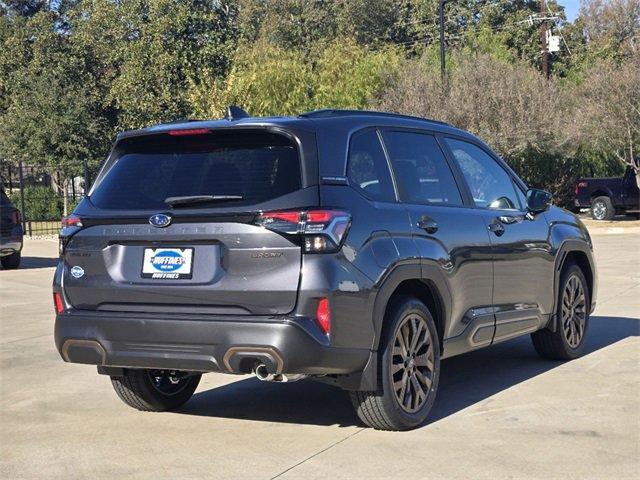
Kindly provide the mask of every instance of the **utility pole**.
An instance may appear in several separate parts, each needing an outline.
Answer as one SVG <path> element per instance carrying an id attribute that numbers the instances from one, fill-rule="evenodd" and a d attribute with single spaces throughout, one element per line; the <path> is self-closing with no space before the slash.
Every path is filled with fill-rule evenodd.
<path id="1" fill-rule="evenodd" d="M 447 90 L 446 86 L 447 82 L 446 75 L 445 52 L 445 44 L 444 11 L 444 6 L 447 0 L 439 0 L 439 33 L 440 55 L 441 79 L 444 92 Z"/>
<path id="2" fill-rule="evenodd" d="M 540 15 L 541 19 L 540 28 L 540 36 L 542 47 L 542 67 L 543 73 L 545 78 L 549 78 L 548 52 L 547 37 L 546 10 L 546 0 L 540 0 Z"/>

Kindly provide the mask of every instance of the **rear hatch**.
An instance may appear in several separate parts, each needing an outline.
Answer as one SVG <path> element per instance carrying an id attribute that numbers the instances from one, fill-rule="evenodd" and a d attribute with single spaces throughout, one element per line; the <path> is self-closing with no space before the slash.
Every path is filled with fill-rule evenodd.
<path id="1" fill-rule="evenodd" d="M 315 143 L 309 135 L 277 132 L 261 129 L 192 130 L 186 134 L 175 131 L 124 139 L 118 143 L 92 191 L 75 212 L 83 225 L 78 231 L 73 227 L 64 229 L 63 234 L 73 232 L 64 249 L 63 287 L 68 300 L 77 309 L 113 311 L 192 313 L 237 315 L 268 315 L 289 313 L 295 308 L 301 265 L 301 247 L 295 239 L 264 228 L 255 223 L 258 212 L 305 207 L 318 204 L 318 187 L 304 175 L 313 169 L 301 162 L 315 160 Z"/>

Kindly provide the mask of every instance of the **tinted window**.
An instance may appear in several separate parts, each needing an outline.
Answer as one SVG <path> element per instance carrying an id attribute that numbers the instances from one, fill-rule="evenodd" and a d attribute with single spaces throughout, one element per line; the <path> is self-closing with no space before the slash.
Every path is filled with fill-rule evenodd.
<path id="1" fill-rule="evenodd" d="M 361 191 L 367 197 L 379 201 L 395 201 L 395 195 L 388 165 L 377 134 L 375 130 L 369 130 L 353 136 L 350 143 L 347 168 L 347 173 L 352 185 Z"/>
<path id="2" fill-rule="evenodd" d="M 516 209 L 519 204 L 511 178 L 508 174 L 492 157 L 479 147 L 467 142 L 448 138 L 447 142 L 464 175 L 476 205 L 480 207 L 502 209 Z"/>
<path id="3" fill-rule="evenodd" d="M 437 204 L 462 205 L 462 200 L 451 171 L 435 138 L 430 135 L 409 132 L 389 131 L 384 133 L 384 140 L 392 162 L 401 199 L 406 202 L 426 204 Z"/>
<path id="4" fill-rule="evenodd" d="M 214 204 L 221 206 L 257 204 L 292 192 L 300 188 L 300 165 L 296 149 L 286 137 L 261 133 L 244 133 L 236 132 L 194 136 L 189 138 L 157 136 L 131 141 L 121 146 L 122 152 L 106 176 L 91 195 L 91 202 L 102 209 L 157 209 L 166 208 L 166 197 L 201 195 L 240 195 L 244 200 Z M 209 208 L 212 204 L 200 204 Z"/>

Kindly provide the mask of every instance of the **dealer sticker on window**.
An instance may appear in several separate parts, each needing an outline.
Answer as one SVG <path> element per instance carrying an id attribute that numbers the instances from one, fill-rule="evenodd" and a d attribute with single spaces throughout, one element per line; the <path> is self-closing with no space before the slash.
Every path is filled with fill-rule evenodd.
<path id="1" fill-rule="evenodd" d="M 193 248 L 145 248 L 141 275 L 142 278 L 163 279 L 192 279 L 192 270 Z"/>

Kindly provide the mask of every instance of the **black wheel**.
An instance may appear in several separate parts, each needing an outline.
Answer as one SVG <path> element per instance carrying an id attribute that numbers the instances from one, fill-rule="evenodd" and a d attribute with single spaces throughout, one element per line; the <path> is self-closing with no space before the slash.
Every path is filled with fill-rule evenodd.
<path id="1" fill-rule="evenodd" d="M 350 392 L 351 400 L 361 421 L 368 426 L 382 430 L 406 430 L 416 427 L 425 421 L 433 405 L 436 396 L 440 367 L 440 350 L 437 332 L 433 318 L 427 307 L 421 301 L 408 297 L 402 297 L 397 300 L 385 321 L 385 327 L 381 341 L 380 370 L 380 388 L 375 392 L 365 391 Z"/>
<path id="2" fill-rule="evenodd" d="M 4 269 L 16 269 L 19 267 L 21 260 L 21 252 L 14 252 L 14 253 L 6 256 L 0 257 L 0 263 Z"/>
<path id="3" fill-rule="evenodd" d="M 558 293 L 556 312 L 557 323 L 555 332 L 545 329 L 537 331 L 531 335 L 534 347 L 541 357 L 554 360 L 568 360 L 576 358 L 582 355 L 585 347 L 585 339 L 589 322 L 590 302 L 589 293 L 586 280 L 582 271 L 576 264 L 570 264 L 565 267 L 561 275 L 560 287 Z"/>
<path id="4" fill-rule="evenodd" d="M 615 214 L 615 209 L 612 203 L 610 198 L 606 196 L 600 196 L 593 199 L 591 205 L 591 215 L 593 219 L 598 220 L 610 220 L 614 218 Z"/>
<path id="5" fill-rule="evenodd" d="M 125 374 L 121 376 L 111 376 L 111 382 L 116 392 L 122 401 L 133 408 L 143 411 L 164 411 L 176 409 L 189 400 L 193 394 L 201 378 L 201 374 L 187 374 L 179 372 L 160 370 L 125 370 Z"/>

